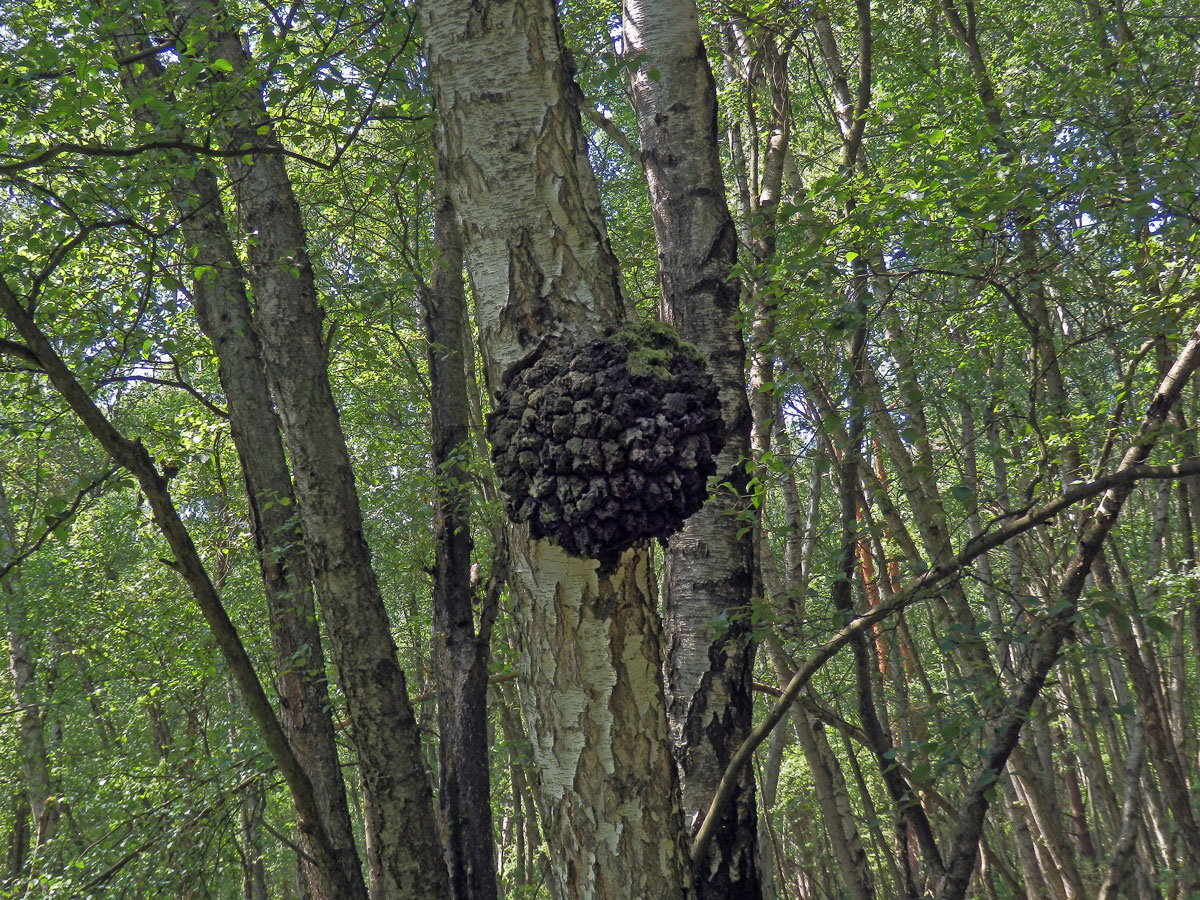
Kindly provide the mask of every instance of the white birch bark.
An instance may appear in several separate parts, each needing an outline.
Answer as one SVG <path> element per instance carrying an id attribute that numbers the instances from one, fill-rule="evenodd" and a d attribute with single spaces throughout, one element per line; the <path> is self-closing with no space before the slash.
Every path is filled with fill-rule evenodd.
<path id="1" fill-rule="evenodd" d="M 43 713 L 38 702 L 35 658 L 30 643 L 30 626 L 25 606 L 27 600 L 21 586 L 19 569 L 15 569 L 0 578 L 0 607 L 5 617 L 10 674 L 13 681 L 22 776 L 33 823 L 34 848 L 37 852 L 54 835 L 59 812 L 52 796 L 50 761 L 45 733 Z M 18 539 L 2 480 L 0 482 L 0 565 L 6 564 L 18 554 Z"/>
<path id="2" fill-rule="evenodd" d="M 719 157 L 714 82 L 700 33 L 694 0 L 625 0 L 621 10 L 626 56 L 639 61 L 630 81 L 658 248 L 662 316 L 703 354 L 720 392 L 726 439 L 712 484 L 722 485 L 713 498 L 670 539 L 664 575 L 664 615 L 668 640 L 666 668 L 670 699 L 669 712 L 689 829 L 698 829 L 731 757 L 751 729 L 750 677 L 754 656 L 749 621 L 740 613 L 751 599 L 753 559 L 745 459 L 749 456 L 750 412 L 745 390 L 745 348 L 735 318 L 740 311 L 739 287 L 730 274 L 737 252 L 736 232 L 726 201 Z M 756 810 L 753 774 L 747 770 L 723 819 L 718 838 L 695 870 L 697 896 L 706 900 L 753 900 L 761 895 L 756 858 Z M 715 636 L 712 621 L 724 619 L 730 624 Z"/>
<path id="3" fill-rule="evenodd" d="M 582 337 L 625 318 L 617 264 L 610 251 L 571 83 L 552 0 L 467 4 L 428 0 L 422 8 L 426 48 L 446 143 L 446 183 L 462 219 L 465 257 L 472 281 L 489 386 L 500 388 L 503 374 L 551 333 Z M 648 553 L 639 547 L 624 552 L 612 574 L 600 575 L 597 561 L 572 557 L 550 542 L 530 540 L 524 528 L 512 528 L 510 539 L 522 657 L 522 699 L 540 788 L 557 895 L 563 898 L 683 898 L 687 893 L 688 865 L 662 686 L 660 633 Z"/>

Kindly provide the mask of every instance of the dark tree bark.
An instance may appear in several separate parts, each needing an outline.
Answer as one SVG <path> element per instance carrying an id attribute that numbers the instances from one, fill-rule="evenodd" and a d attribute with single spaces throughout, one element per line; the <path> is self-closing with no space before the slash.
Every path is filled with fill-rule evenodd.
<path id="1" fill-rule="evenodd" d="M 488 665 L 491 624 L 496 611 L 495 595 L 490 597 L 477 631 L 472 599 L 471 570 L 469 409 L 463 349 L 470 346 L 463 278 L 463 253 L 455 212 L 449 197 L 441 193 L 436 202 L 434 228 L 435 268 L 429 284 L 420 291 L 425 313 L 431 400 L 433 462 L 436 469 L 437 491 L 434 519 L 435 560 L 433 594 L 433 663 L 437 680 L 440 788 L 438 798 L 444 830 L 451 891 L 454 900 L 495 900 L 497 893 L 490 791 L 487 716 Z M 491 572 L 494 584 L 503 572 Z"/>
<path id="2" fill-rule="evenodd" d="M 352 469 L 327 372 L 322 320 L 301 212 L 248 57 L 229 9 L 207 0 L 179 0 L 168 5 L 175 31 L 186 36 L 189 57 L 226 60 L 233 71 L 220 80 L 226 101 L 214 125 L 228 147 L 249 151 L 227 161 L 241 229 L 248 235 L 249 278 L 255 298 L 254 325 L 262 341 L 269 382 L 280 416 L 293 471 L 299 516 L 343 691 L 366 791 L 370 791 L 374 838 L 368 846 L 372 893 L 395 898 L 443 898 L 449 895 L 447 873 L 434 827 L 432 795 L 421 755 L 420 737 L 366 541 Z"/>
<path id="3" fill-rule="evenodd" d="M 4 617 L 9 672 L 12 678 L 21 769 L 26 806 L 32 821 L 32 849 L 36 854 L 55 833 L 59 814 L 51 778 L 51 761 L 46 738 L 43 706 L 38 697 L 37 664 L 31 644 L 32 633 L 27 610 L 28 598 L 23 589 L 19 567 L 0 575 L 0 610 Z M 0 472 L 0 566 L 7 568 L 19 552 L 18 537 Z M 19 826 L 14 822 L 14 847 L 20 847 Z M 15 853 L 23 864 L 26 853 Z"/>

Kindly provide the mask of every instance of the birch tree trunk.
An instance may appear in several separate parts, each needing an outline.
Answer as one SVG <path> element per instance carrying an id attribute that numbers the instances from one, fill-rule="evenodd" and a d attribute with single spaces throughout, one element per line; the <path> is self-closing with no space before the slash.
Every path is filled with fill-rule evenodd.
<path id="1" fill-rule="evenodd" d="M 227 100 L 215 125 L 229 146 L 249 151 L 227 161 L 241 226 L 248 236 L 248 271 L 256 302 L 254 326 L 261 337 L 269 382 L 278 407 L 293 470 L 301 526 L 327 623 L 366 790 L 370 792 L 374 832 L 368 869 L 375 877 L 371 893 L 390 898 L 443 898 L 449 895 L 447 873 L 435 832 L 431 791 L 420 752 L 420 737 L 363 530 L 354 478 L 327 372 L 322 320 L 301 212 L 263 103 L 260 85 L 228 9 L 207 0 L 180 0 L 168 5 L 176 31 L 184 35 L 191 56 L 228 61 Z"/>
<path id="2" fill-rule="evenodd" d="M 445 180 L 462 220 L 465 256 L 472 280 L 489 386 L 499 390 L 506 370 L 529 354 L 548 333 L 579 339 L 626 318 L 617 265 L 608 244 L 566 58 L 552 0 L 465 5 L 445 0 L 427 0 L 422 10 L 426 49 L 446 146 Z M 622 553 L 611 573 L 601 574 L 597 560 L 574 557 L 548 541 L 531 539 L 523 526 L 510 529 L 511 561 L 521 645 L 522 700 L 539 784 L 557 894 L 563 898 L 684 898 L 688 890 L 688 862 L 662 687 L 660 631 L 648 551 L 636 547 Z"/>
<path id="3" fill-rule="evenodd" d="M 344 873 L 358 873 L 358 859 L 336 744 L 309 567 L 295 513 L 295 497 L 279 431 L 279 420 L 270 398 L 258 340 L 253 328 L 243 281 L 229 278 L 240 270 L 226 235 L 216 179 L 212 172 L 201 167 L 188 188 L 176 185 L 176 203 L 185 220 L 184 232 L 199 251 L 196 264 L 212 266 L 210 275 L 200 277 L 193 291 L 198 321 L 217 352 L 219 373 L 227 398 L 235 446 L 241 463 L 270 619 L 281 721 L 299 761 L 309 775 L 324 824 Z M 321 881 L 302 863 L 308 890 L 321 897 Z M 347 883 L 365 894 L 362 878 L 349 877 Z"/>
<path id="4" fill-rule="evenodd" d="M 739 288 L 729 274 L 737 255 L 737 234 L 727 206 L 718 152 L 715 86 L 700 33 L 694 0 L 624 0 L 623 33 L 626 54 L 639 61 L 631 83 L 658 249 L 661 315 L 701 351 L 720 390 L 727 441 L 717 463 L 718 493 L 669 540 L 664 573 L 664 600 L 670 718 L 689 834 L 697 829 L 733 753 L 750 732 L 753 705 L 750 691 L 754 652 L 748 617 L 728 613 L 745 609 L 751 597 L 753 556 L 747 492 L 751 411 L 745 394 L 745 349 L 735 318 L 739 312 Z M 746 769 L 707 858 L 696 863 L 696 895 L 701 898 L 757 899 L 761 892 L 755 849 L 757 831 L 753 773 Z M 728 619 L 728 627 L 714 638 L 712 621 Z"/>
<path id="5" fill-rule="evenodd" d="M 27 600 L 21 584 L 19 567 L 0 577 L 0 606 L 5 618 L 9 667 L 13 683 L 20 758 L 25 794 L 33 825 L 33 851 L 38 853 L 55 832 L 58 818 L 58 809 L 53 797 L 50 762 L 45 733 L 43 712 L 37 696 L 36 663 L 30 643 L 30 626 L 26 609 Z M 18 554 L 18 538 L 2 479 L 0 481 L 0 567 L 8 563 Z"/>
<path id="6" fill-rule="evenodd" d="M 270 620 L 281 723 L 302 767 L 309 775 L 325 827 L 351 890 L 365 897 L 338 754 L 335 739 L 310 571 L 295 513 L 295 496 L 281 438 L 279 420 L 270 397 L 260 343 L 253 327 L 245 273 L 231 242 L 216 173 L 194 160 L 194 175 L 171 180 L 171 201 L 180 217 L 182 232 L 195 253 L 192 297 L 199 326 L 211 342 L 218 359 L 218 374 L 227 399 L 232 436 L 242 470 Z M 123 69 L 123 86 L 139 120 L 157 129 L 161 124 L 149 104 L 133 101 L 143 98 L 167 99 L 160 82 L 162 68 L 156 57 L 149 56 L 138 75 Z M 317 900 L 325 896 L 321 878 L 301 859 L 306 890 Z M 116 41 L 121 54 L 144 48 L 144 38 Z"/>

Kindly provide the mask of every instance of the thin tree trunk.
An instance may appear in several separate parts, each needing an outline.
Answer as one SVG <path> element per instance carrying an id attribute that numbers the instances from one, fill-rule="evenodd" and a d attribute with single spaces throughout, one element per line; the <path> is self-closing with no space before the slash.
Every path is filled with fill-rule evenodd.
<path id="1" fill-rule="evenodd" d="M 1116 842 L 1109 852 L 1109 859 L 1101 885 L 1097 892 L 1097 900 L 1116 900 L 1123 891 L 1128 894 L 1127 883 L 1133 873 L 1133 867 L 1141 808 L 1141 774 L 1143 759 L 1143 733 L 1140 723 L 1136 721 L 1130 732 L 1130 747 L 1126 758 L 1125 775 L 1119 833 Z"/>
<path id="2" fill-rule="evenodd" d="M 436 199 L 434 229 L 435 269 L 429 285 L 419 292 L 425 309 L 432 416 L 432 460 L 436 469 L 437 493 L 434 515 L 435 559 L 433 609 L 434 622 L 433 663 L 437 683 L 440 787 L 438 798 L 446 844 L 451 893 L 454 900 L 495 900 L 497 894 L 487 740 L 487 685 L 490 633 L 499 599 L 492 590 L 477 631 L 471 584 L 470 462 L 468 393 L 463 355 L 468 327 L 462 271 L 462 247 L 452 202 L 443 194 Z M 496 585 L 503 577 L 499 552 L 490 577 Z"/>
<path id="3" fill-rule="evenodd" d="M 1173 816 L 1190 878 L 1200 884 L 1200 833 L 1192 809 L 1187 784 L 1176 755 L 1176 749 L 1169 732 L 1168 723 L 1132 633 L 1126 624 L 1115 621 L 1116 613 L 1109 617 L 1113 633 L 1117 635 L 1118 643 L 1137 701 L 1137 714 L 1143 730 L 1150 759 L 1159 778 L 1165 801 Z"/>
<path id="4" fill-rule="evenodd" d="M 50 763 L 36 673 L 36 663 L 30 642 L 31 634 L 26 605 L 28 601 L 20 580 L 20 568 L 15 568 L 0 578 L 0 607 L 4 612 L 10 674 L 13 681 L 20 760 L 25 792 L 32 820 L 32 851 L 37 856 L 56 832 L 58 809 L 53 797 Z M 4 566 L 19 553 L 17 534 L 0 472 L 0 566 Z"/>
<path id="5" fill-rule="evenodd" d="M 1106 701 L 1104 706 L 1093 708 L 1084 683 L 1085 676 L 1078 659 L 1071 659 L 1069 668 L 1060 682 L 1060 694 L 1066 708 L 1072 736 L 1080 758 L 1080 765 L 1088 788 L 1087 794 L 1103 813 L 1103 823 L 1107 828 L 1097 830 L 1098 845 L 1104 844 L 1103 831 L 1114 832 L 1119 828 L 1118 822 L 1120 817 L 1117 799 L 1110 779 L 1100 741 L 1100 729 L 1088 723 L 1085 727 L 1082 712 L 1088 709 L 1093 720 L 1111 717 L 1110 706 Z"/>
<path id="6" fill-rule="evenodd" d="M 778 844 L 770 814 L 776 802 L 778 784 L 788 733 L 786 729 L 780 728 L 772 734 L 759 778 L 760 788 L 759 796 L 760 806 L 758 819 L 759 835 L 759 856 L 762 878 L 763 900 L 780 900 L 780 893 L 784 890 L 781 863 L 777 850 Z"/>
<path id="7" fill-rule="evenodd" d="M 833 855 L 849 900 L 874 900 L 876 894 L 868 860 L 853 813 L 843 773 L 828 744 L 823 725 L 811 721 L 807 712 L 798 703 L 791 710 L 794 729 L 808 766 L 824 827 L 831 835 Z M 792 669 L 777 639 L 768 635 L 766 646 L 780 683 L 785 684 L 792 678 Z"/>
<path id="8" fill-rule="evenodd" d="M 241 465 L 270 622 L 281 722 L 300 763 L 309 776 L 327 833 L 345 873 L 357 873 L 359 864 L 335 739 L 321 638 L 316 614 L 310 568 L 296 516 L 295 496 L 280 433 L 279 419 L 271 399 L 259 339 L 253 327 L 245 274 L 230 239 L 217 177 L 208 167 L 193 159 L 194 175 L 171 179 L 171 199 L 179 215 L 184 236 L 195 251 L 193 270 L 199 273 L 191 290 L 198 323 L 218 357 L 218 374 L 227 399 L 232 436 Z M 129 99 L 162 98 L 161 65 L 150 55 L 136 77 L 128 67 L 122 70 Z M 160 126 L 151 104 L 135 102 L 135 117 L 154 128 Z M 320 882 L 302 856 L 300 864 L 311 896 L 322 898 Z M 117 42 L 122 54 L 144 47 L 143 39 Z M 354 891 L 366 897 L 360 877 Z"/>
<path id="9" fill-rule="evenodd" d="M 879 853 L 883 855 L 891 889 L 891 895 L 895 897 L 905 896 L 913 893 L 907 883 L 906 873 L 902 871 L 892 847 L 884 836 L 879 824 L 882 818 L 878 813 L 848 734 L 842 730 L 840 734 L 855 781 L 863 808 L 863 815 Z"/>
<path id="10" fill-rule="evenodd" d="M 511 684 L 501 684 L 499 688 L 500 700 L 499 704 L 500 722 L 509 751 L 510 776 L 512 783 L 514 816 L 521 822 L 515 830 L 515 840 L 519 857 L 525 862 L 521 870 L 523 877 L 517 880 L 517 886 L 527 883 L 545 883 L 553 899 L 558 900 L 557 882 L 546 878 L 550 862 L 541 851 L 542 838 L 538 823 L 545 817 L 538 805 L 538 798 L 531 786 L 527 773 L 530 761 L 528 757 L 529 741 L 520 720 L 519 701 Z"/>
<path id="11" fill-rule="evenodd" d="M 1011 772 L 1006 772 L 1000 781 L 1004 797 L 1004 806 L 1010 825 L 1018 866 L 1024 880 L 1028 897 L 1035 899 L 1047 895 L 1050 889 L 1042 875 L 1026 818 L 1023 812 Z"/>
<path id="12" fill-rule="evenodd" d="M 257 779 L 250 779 L 236 787 L 240 860 L 242 868 L 242 900 L 268 900 L 260 833 L 265 799 L 262 782 Z M 243 769 L 247 768 L 235 720 L 231 719 L 227 732 L 231 758 Z M 240 709 L 239 699 L 232 678 L 226 675 L 226 695 L 230 709 Z M 224 578 L 218 578 L 217 589 L 223 588 Z"/>
<path id="13" fill-rule="evenodd" d="M 322 319 L 300 210 L 257 84 L 233 88 L 216 124 L 228 147 L 268 150 L 227 159 L 242 231 L 254 238 L 248 242 L 249 278 L 255 296 L 254 325 L 262 341 L 268 378 L 279 412 L 294 475 L 299 517 L 344 694 L 365 789 L 371 793 L 377 864 L 368 868 L 380 878 L 371 891 L 387 898 L 446 898 L 449 894 L 448 875 L 435 830 L 431 790 L 421 754 L 420 737 L 366 541 L 353 472 L 328 376 Z M 204 60 L 225 59 L 232 69 L 225 83 L 252 78 L 252 66 L 227 8 L 207 0 L 179 0 L 170 4 L 175 29 L 201 36 L 188 46 L 189 56 Z"/>
<path id="14" fill-rule="evenodd" d="M 750 413 L 745 391 L 745 349 L 735 318 L 739 311 L 739 287 L 729 274 L 737 256 L 737 236 L 726 202 L 718 151 L 715 85 L 699 30 L 694 0 L 624 0 L 623 33 L 625 52 L 639 59 L 631 84 L 658 250 L 661 315 L 700 350 L 721 393 L 726 438 L 713 482 L 724 487 L 668 541 L 663 580 L 669 710 L 686 819 L 693 835 L 735 750 L 750 731 L 752 715 L 751 681 L 754 653 L 748 617 L 728 615 L 747 606 L 752 592 L 753 530 L 746 527 Z M 752 769 L 747 768 L 707 858 L 695 861 L 695 891 L 699 900 L 756 900 L 760 893 L 756 858 L 756 807 Z M 711 622 L 724 615 L 731 623 L 714 642 Z"/>
<path id="15" fill-rule="evenodd" d="M 1043 867 L 1046 880 L 1061 879 L 1066 900 L 1081 900 L 1085 895 L 1083 880 L 1075 864 L 1075 854 L 1068 844 L 1062 826 L 1062 822 L 1053 805 L 1048 799 L 1043 777 L 1039 771 L 1041 763 L 1018 746 L 1012 751 L 1010 764 L 1029 813 L 1029 822 L 1037 832 L 1034 838 L 1034 847 L 1048 855 L 1049 863 Z"/>
<path id="16" fill-rule="evenodd" d="M 1078 758 L 1066 744 L 1066 736 L 1060 736 L 1059 742 L 1064 763 L 1063 777 L 1066 783 L 1071 827 L 1070 834 L 1076 850 L 1080 857 L 1089 862 L 1094 862 L 1097 856 L 1088 822 L 1087 811 L 1084 802 L 1079 774 L 1080 766 Z"/>
<path id="17" fill-rule="evenodd" d="M 22 787 L 14 790 L 11 799 L 11 829 L 8 842 L 6 862 L 7 880 L 16 882 L 25 868 L 31 844 L 30 832 L 31 810 L 29 804 L 27 791 Z"/>

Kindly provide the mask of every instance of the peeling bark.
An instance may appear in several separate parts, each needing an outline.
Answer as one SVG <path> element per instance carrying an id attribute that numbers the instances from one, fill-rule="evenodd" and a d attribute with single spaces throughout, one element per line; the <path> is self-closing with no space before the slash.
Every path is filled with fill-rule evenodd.
<path id="1" fill-rule="evenodd" d="M 489 385 L 494 392 L 504 386 L 504 374 L 553 333 L 581 341 L 626 318 L 617 265 L 608 244 L 562 41 L 551 0 L 465 5 L 443 0 L 429 0 L 423 7 L 424 34 L 439 115 L 446 139 L 445 179 L 462 220 L 465 257 L 471 277 Z M 688 889 L 688 867 L 676 776 L 668 736 L 660 665 L 661 641 L 648 551 L 638 546 L 621 554 L 612 572 L 600 576 L 598 561 L 572 556 L 547 541 L 532 541 L 524 528 L 510 529 L 510 560 L 521 646 L 521 691 L 553 866 L 554 892 L 562 898 L 684 898 Z"/>

